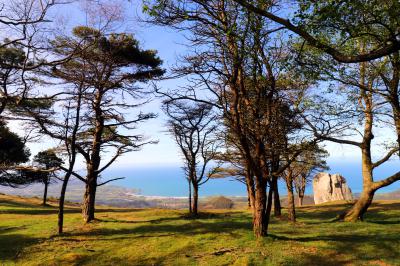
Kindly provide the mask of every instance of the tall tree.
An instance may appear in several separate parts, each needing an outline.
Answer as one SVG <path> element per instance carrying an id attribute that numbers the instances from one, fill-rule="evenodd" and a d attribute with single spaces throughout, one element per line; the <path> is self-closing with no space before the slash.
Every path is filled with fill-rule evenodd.
<path id="1" fill-rule="evenodd" d="M 77 159 L 77 146 L 79 129 L 81 128 L 81 114 L 83 111 L 83 98 L 86 87 L 84 87 L 82 83 L 77 86 L 66 86 L 66 84 L 62 84 L 62 93 L 56 93 L 55 102 L 56 104 L 51 107 L 53 108 L 46 108 L 41 110 L 36 108 L 32 109 L 27 106 L 24 107 L 24 111 L 32 118 L 32 127 L 38 130 L 38 134 L 43 134 L 60 142 L 59 150 L 65 153 L 66 160 L 66 165 L 59 165 L 58 167 L 65 172 L 63 177 L 59 200 L 58 223 L 58 233 L 63 234 L 64 214 L 65 196 L 68 184 L 71 176 L 80 177 L 75 170 L 75 166 Z"/>
<path id="2" fill-rule="evenodd" d="M 211 106 L 207 104 L 194 104 L 176 101 L 166 101 L 164 104 L 164 109 L 169 119 L 167 123 L 170 132 L 174 137 L 175 141 L 179 147 L 184 159 L 185 167 L 184 167 L 189 184 L 193 187 L 193 201 L 192 206 L 188 208 L 194 216 L 198 216 L 198 203 L 199 187 L 209 180 L 211 174 L 208 169 L 212 160 L 215 159 L 218 147 L 218 141 L 215 135 L 217 127 L 216 121 L 217 117 L 213 111 Z"/>
<path id="3" fill-rule="evenodd" d="M 84 158 L 86 165 L 86 176 L 82 176 L 77 173 L 73 175 L 85 182 L 86 188 L 83 200 L 82 214 L 85 222 L 94 220 L 96 187 L 112 181 L 98 182 L 100 175 L 122 155 L 133 150 L 138 150 L 141 146 L 154 141 L 146 141 L 142 135 L 130 133 L 139 123 L 155 117 L 153 113 L 140 113 L 135 117 L 126 117 L 123 109 L 138 107 L 147 102 L 145 90 L 139 86 L 138 82 L 144 83 L 162 75 L 163 71 L 160 67 L 162 62 L 156 55 L 156 51 L 140 49 L 138 43 L 131 35 L 122 33 L 105 35 L 97 30 L 87 27 L 76 27 L 73 31 L 74 37 L 58 38 L 53 42 L 56 54 L 63 56 L 73 56 L 70 60 L 52 69 L 51 75 L 67 83 L 72 84 L 77 88 L 82 86 L 86 89 L 82 95 L 82 106 L 80 126 L 77 138 L 76 149 Z M 102 153 L 111 151 L 114 150 L 114 155 L 102 164 Z M 127 97 L 137 102 L 135 103 L 127 102 Z"/>
<path id="4" fill-rule="evenodd" d="M 184 99 L 208 103 L 220 109 L 223 114 L 223 120 L 226 127 L 234 136 L 240 149 L 243 153 L 245 162 L 254 177 L 255 196 L 254 201 L 253 226 L 255 235 L 259 237 L 267 235 L 272 198 L 274 189 L 273 185 L 267 198 L 266 191 L 268 183 L 274 184 L 275 180 L 293 159 L 283 160 L 282 152 L 285 148 L 285 136 L 292 133 L 291 140 L 295 140 L 294 133 L 298 128 L 294 127 L 294 120 L 299 118 L 294 110 L 295 106 L 288 97 L 288 91 L 282 90 L 279 80 L 279 74 L 285 71 L 282 63 L 284 59 L 284 50 L 276 33 L 280 30 L 272 24 L 267 24 L 263 18 L 245 10 L 233 1 L 152 1 L 144 8 L 151 16 L 152 23 L 169 26 L 179 29 L 188 34 L 188 39 L 195 48 L 182 65 L 176 72 L 183 75 L 190 75 L 192 83 L 183 91 L 175 91 L 173 98 L 178 99 Z M 200 99 L 199 86 L 209 91 L 207 96 Z M 263 8 L 273 8 L 273 5 L 265 4 Z M 292 152 L 293 157 L 297 155 L 302 151 Z M 298 89 L 292 86 L 292 93 Z M 281 130 L 286 124 L 287 128 Z M 174 93 L 165 93 L 169 95 Z"/>
<path id="5" fill-rule="evenodd" d="M 390 140 L 391 134 L 386 134 L 384 141 L 385 151 L 379 160 L 374 160 L 373 154 L 375 145 L 379 145 L 379 138 L 375 138 L 374 132 L 381 124 L 390 125 L 395 129 L 395 121 L 391 112 L 390 103 L 388 103 L 380 92 L 379 74 L 371 67 L 372 63 L 365 62 L 353 67 L 348 66 L 344 69 L 352 74 L 349 80 L 339 76 L 335 78 L 329 75 L 341 84 L 344 95 L 345 102 L 341 103 L 341 107 L 333 105 L 328 105 L 329 112 L 321 115 L 318 126 L 310 126 L 317 136 L 328 141 L 349 145 L 354 147 L 360 149 L 361 155 L 363 189 L 359 198 L 350 210 L 346 211 L 341 217 L 347 221 L 363 220 L 364 215 L 372 202 L 375 192 L 379 189 L 400 180 L 400 172 L 397 172 L 390 176 L 380 178 L 379 182 L 374 180 L 374 170 L 386 162 L 399 151 L 398 141 L 394 143 Z"/>

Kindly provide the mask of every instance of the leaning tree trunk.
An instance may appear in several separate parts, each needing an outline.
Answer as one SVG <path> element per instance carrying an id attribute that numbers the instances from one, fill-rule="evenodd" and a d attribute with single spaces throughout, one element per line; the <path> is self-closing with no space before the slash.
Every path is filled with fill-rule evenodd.
<path id="1" fill-rule="evenodd" d="M 91 177 L 93 178 L 88 178 L 87 181 L 85 188 L 86 188 L 85 191 L 83 200 L 82 211 L 82 215 L 85 222 L 85 223 L 89 223 L 95 219 L 95 200 L 97 185 L 97 178 Z"/>
<path id="2" fill-rule="evenodd" d="M 63 180 L 62 186 L 60 194 L 59 202 L 58 221 L 58 233 L 61 234 L 63 233 L 64 209 L 65 197 L 66 191 L 70 176 L 71 176 L 73 167 L 70 166 L 70 168 L 68 172 L 66 174 Z M 74 162 L 74 160 L 72 164 L 73 166 Z"/>
<path id="3" fill-rule="evenodd" d="M 368 188 L 364 188 L 359 198 L 349 211 L 345 212 L 343 220 L 345 221 L 354 222 L 358 220 L 362 221 L 364 215 L 371 204 L 374 196 L 375 190 L 370 187 L 366 187 Z"/>
<path id="4" fill-rule="evenodd" d="M 255 188 L 255 193 L 253 221 L 253 230 L 256 237 L 260 237 L 267 236 L 268 225 L 268 221 L 269 215 L 267 218 L 266 212 L 267 214 L 266 207 L 267 209 L 266 202 L 266 186 L 265 181 L 262 180 L 262 178 L 258 177 L 255 183 L 256 189 Z"/>
<path id="5" fill-rule="evenodd" d="M 44 183 L 44 188 L 43 201 L 42 205 L 45 206 L 47 205 L 47 195 L 48 189 L 49 179 L 47 176 Z"/>
<path id="6" fill-rule="evenodd" d="M 373 167 L 371 152 L 371 143 L 374 137 L 373 132 L 373 120 L 374 122 L 373 110 L 372 95 L 368 93 L 363 89 L 360 92 L 361 99 L 363 100 L 365 106 L 363 111 L 365 116 L 363 140 L 360 146 L 362 154 L 362 166 L 363 188 L 362 192 L 359 198 L 349 211 L 342 215 L 344 221 L 349 221 L 353 222 L 359 220 L 363 221 L 363 217 L 372 202 L 374 194 L 377 188 L 374 187 L 373 176 Z M 364 86 L 370 86 L 366 81 L 366 72 L 367 66 L 365 62 L 360 63 L 360 83 Z M 364 43 L 360 43 L 360 49 L 364 50 Z"/>
<path id="7" fill-rule="evenodd" d="M 287 190 L 288 194 L 288 217 L 290 221 L 295 222 L 296 222 L 295 205 L 293 187 L 293 181 L 291 178 L 287 178 L 286 181 Z"/>
<path id="8" fill-rule="evenodd" d="M 197 183 L 193 183 L 193 199 L 192 212 L 194 216 L 197 216 L 198 214 L 198 185 Z"/>
<path id="9" fill-rule="evenodd" d="M 277 177 L 272 177 L 273 186 L 274 204 L 274 216 L 276 217 L 280 217 L 281 215 L 281 209 L 280 198 L 278 188 L 278 182 Z"/>

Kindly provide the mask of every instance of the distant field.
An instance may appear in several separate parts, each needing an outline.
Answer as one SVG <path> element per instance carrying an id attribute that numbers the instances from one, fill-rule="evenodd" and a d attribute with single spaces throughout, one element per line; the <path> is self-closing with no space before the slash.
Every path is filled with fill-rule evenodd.
<path id="1" fill-rule="evenodd" d="M 367 216 L 365 222 L 353 223 L 330 222 L 337 213 L 345 208 L 345 204 L 332 204 L 320 206 L 306 206 L 298 209 L 298 222 L 295 226 L 282 219 L 273 219 L 270 228 L 270 236 L 262 240 L 255 240 L 252 233 L 250 212 L 244 210 L 224 211 L 209 211 L 196 220 L 185 218 L 185 211 L 149 209 L 98 208 L 97 217 L 99 221 L 83 226 L 79 208 L 71 205 L 67 210 L 65 226 L 66 234 L 60 237 L 55 235 L 56 229 L 56 207 L 39 207 L 40 199 L 29 199 L 12 196 L 0 195 L 0 265 L 185 265 L 400 265 L 400 201 L 377 201 Z"/>

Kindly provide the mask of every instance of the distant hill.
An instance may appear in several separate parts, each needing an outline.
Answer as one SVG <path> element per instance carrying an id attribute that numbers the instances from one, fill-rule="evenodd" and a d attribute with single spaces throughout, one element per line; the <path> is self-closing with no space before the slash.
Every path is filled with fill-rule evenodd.
<path id="1" fill-rule="evenodd" d="M 374 199 L 379 200 L 399 200 L 400 198 L 400 190 L 396 190 L 396 191 L 385 193 L 376 193 L 374 197 Z"/>
<path id="2" fill-rule="evenodd" d="M 186 198 L 172 197 L 150 197 L 137 194 L 139 190 L 110 185 L 107 184 L 98 188 L 96 198 L 96 203 L 100 205 L 106 205 L 120 207 L 127 207 L 144 208 L 148 207 L 155 208 L 186 208 Z M 29 186 L 21 188 L 0 187 L 0 193 L 12 195 L 35 197 L 42 197 L 43 193 L 43 184 L 34 184 Z M 84 186 L 82 182 L 78 180 L 73 180 L 68 184 L 66 198 L 67 201 L 81 203 L 84 192 Z M 61 182 L 49 186 L 48 195 L 49 197 L 58 198 L 61 188 Z"/>
<path id="3" fill-rule="evenodd" d="M 139 190 L 116 186 L 107 184 L 98 188 L 98 192 L 96 198 L 96 203 L 99 205 L 105 205 L 119 207 L 146 208 L 182 209 L 187 208 L 188 201 L 187 197 L 143 196 L 139 194 Z M 0 193 L 12 195 L 16 195 L 32 197 L 42 197 L 43 191 L 43 184 L 35 184 L 22 188 L 13 188 L 0 186 Z M 67 189 L 66 200 L 72 202 L 81 203 L 84 192 L 84 186 L 82 182 L 78 180 L 72 180 L 69 184 Z M 374 196 L 376 200 L 396 200 L 400 199 L 400 190 L 389 193 L 378 193 Z M 239 196 L 231 196 L 230 198 L 234 203 L 233 208 L 237 208 L 242 209 L 247 207 L 247 197 Z M 48 193 L 49 198 L 57 198 L 59 195 L 61 187 L 61 182 L 50 185 Z M 303 201 L 304 205 L 314 205 L 313 195 L 306 195 Z M 203 208 L 209 208 L 207 202 L 211 197 L 200 197 L 200 203 Z M 281 203 L 283 207 L 287 207 L 287 198 L 285 195 L 281 195 Z M 297 206 L 298 201 L 297 195 L 295 201 Z M 354 194 L 356 199 L 360 194 Z"/>

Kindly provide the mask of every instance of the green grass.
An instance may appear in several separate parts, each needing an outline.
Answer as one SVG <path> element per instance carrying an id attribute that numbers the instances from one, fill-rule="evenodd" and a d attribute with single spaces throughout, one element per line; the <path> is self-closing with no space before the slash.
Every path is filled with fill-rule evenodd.
<path id="1" fill-rule="evenodd" d="M 29 199 L 0 195 L 0 265 L 184 265 L 400 265 L 400 202 L 381 201 L 373 205 L 364 222 L 354 223 L 330 222 L 335 215 L 346 207 L 342 204 L 317 206 L 308 206 L 298 209 L 298 223 L 292 225 L 284 219 L 273 219 L 270 228 L 270 236 L 258 241 L 253 237 L 251 223 L 251 213 L 247 211 L 215 211 L 202 214 L 200 219 L 190 219 L 185 216 L 185 211 L 145 209 L 122 209 L 102 207 L 97 212 L 98 221 L 84 226 L 78 208 L 72 205 L 67 209 L 64 236 L 55 235 L 57 212 L 55 207 L 40 207 L 40 199 Z"/>

